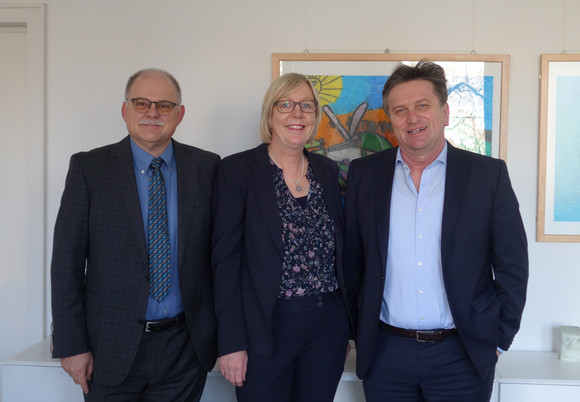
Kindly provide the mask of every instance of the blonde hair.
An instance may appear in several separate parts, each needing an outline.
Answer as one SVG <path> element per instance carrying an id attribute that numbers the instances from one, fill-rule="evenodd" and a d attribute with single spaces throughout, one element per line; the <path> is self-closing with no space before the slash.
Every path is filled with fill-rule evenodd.
<path id="1" fill-rule="evenodd" d="M 314 98 L 317 102 L 315 114 L 315 125 L 312 133 L 308 141 L 310 143 L 315 139 L 319 123 L 321 119 L 321 110 L 318 101 L 318 95 L 314 87 L 307 77 L 301 74 L 295 73 L 288 73 L 279 77 L 272 82 L 265 95 L 263 100 L 262 107 L 260 129 L 260 137 L 263 143 L 269 144 L 272 140 L 271 119 L 274 103 L 295 92 L 298 88 L 304 84 L 308 85 L 312 91 Z"/>

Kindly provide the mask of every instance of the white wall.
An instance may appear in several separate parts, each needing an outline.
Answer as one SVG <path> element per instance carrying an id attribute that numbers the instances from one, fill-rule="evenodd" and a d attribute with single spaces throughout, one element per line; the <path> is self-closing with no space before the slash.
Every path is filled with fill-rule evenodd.
<path id="1" fill-rule="evenodd" d="M 47 0 L 47 29 L 47 258 L 49 262 L 53 228 L 70 154 L 116 141 L 126 134 L 120 111 L 124 85 L 129 75 L 142 67 L 155 66 L 170 70 L 182 83 L 186 116 L 176 135 L 177 139 L 226 155 L 258 144 L 258 123 L 261 100 L 271 78 L 271 53 L 278 52 L 379 52 L 388 47 L 392 52 L 419 52 L 498 53 L 511 55 L 508 136 L 508 164 L 529 238 L 530 268 L 529 299 L 520 331 L 513 346 L 517 350 L 556 350 L 555 329 L 560 325 L 580 325 L 580 245 L 571 243 L 539 243 L 535 242 L 537 176 L 539 87 L 539 57 L 541 53 L 580 52 L 580 27 L 574 20 L 580 13 L 580 3 L 573 0 L 439 0 L 418 0 L 411 2 L 380 0 L 297 0 L 289 2 L 266 0 L 227 1 L 169 0 L 164 2 L 145 0 Z"/>

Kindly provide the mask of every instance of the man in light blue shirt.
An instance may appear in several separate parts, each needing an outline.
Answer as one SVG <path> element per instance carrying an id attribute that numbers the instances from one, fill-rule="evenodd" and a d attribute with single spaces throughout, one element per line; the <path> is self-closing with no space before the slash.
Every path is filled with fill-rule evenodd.
<path id="1" fill-rule="evenodd" d="M 445 181 L 445 171 L 447 155 L 446 143 L 438 158 L 424 169 L 421 180 L 420 193 L 416 188 L 410 176 L 410 167 L 402 160 L 400 148 L 397 157 L 390 209 L 398 213 L 390 215 L 389 238 L 385 286 L 381 311 L 381 320 L 394 326 L 404 328 L 426 329 L 441 328 L 449 329 L 454 327 L 443 283 L 440 243 Z"/>
<path id="2" fill-rule="evenodd" d="M 392 401 L 488 401 L 491 396 L 495 364 L 501 350 L 507 350 L 518 330 L 525 302 L 528 273 L 527 242 L 516 199 L 503 161 L 457 149 L 445 140 L 444 131 L 450 120 L 445 74 L 441 66 L 422 60 L 415 66 L 399 65 L 387 80 L 383 93 L 383 106 L 389 117 L 399 146 L 352 162 L 349 169 L 345 205 L 346 226 L 344 264 L 353 315 L 358 316 L 357 339 L 357 375 L 362 378 L 367 402 Z"/>

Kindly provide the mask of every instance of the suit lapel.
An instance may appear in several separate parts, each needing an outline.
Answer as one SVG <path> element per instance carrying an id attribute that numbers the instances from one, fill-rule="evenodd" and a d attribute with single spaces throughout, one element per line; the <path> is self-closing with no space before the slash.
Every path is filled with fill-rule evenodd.
<path id="1" fill-rule="evenodd" d="M 378 247 L 383 265 L 383 269 L 385 269 L 388 249 L 388 242 L 389 234 L 391 198 L 395 167 L 397 148 L 391 151 L 383 152 L 383 156 L 378 160 L 379 166 L 372 171 L 381 173 L 376 175 L 375 200 L 374 210 L 376 214 L 377 234 Z"/>
<path id="2" fill-rule="evenodd" d="M 338 202 L 340 198 L 333 192 L 338 190 L 338 177 L 333 174 L 334 170 L 330 169 L 327 169 L 322 159 L 314 157 L 308 157 L 308 161 L 311 165 L 316 177 L 323 189 L 323 197 L 330 213 L 335 223 L 335 230 L 336 250 L 342 250 L 343 236 L 342 230 L 343 224 L 342 206 Z M 307 151 L 307 156 L 310 155 Z"/>
<path id="3" fill-rule="evenodd" d="M 250 164 L 251 176 L 254 183 L 253 190 L 255 193 L 253 199 L 257 200 L 257 202 L 265 218 L 265 222 L 271 235 L 273 241 L 279 254 L 282 255 L 282 249 L 280 216 L 278 208 L 278 203 L 274 188 L 274 182 L 266 144 L 262 144 L 252 151 L 252 160 Z"/>
<path id="4" fill-rule="evenodd" d="M 134 164 L 129 139 L 129 135 L 120 142 L 115 145 L 111 152 L 111 159 L 108 166 L 111 179 L 116 193 L 119 194 L 126 209 L 128 222 L 131 228 L 138 251 L 145 265 L 148 265 L 148 258 L 144 228 L 134 169 Z"/>
<path id="5" fill-rule="evenodd" d="M 325 166 L 320 159 L 316 158 L 312 158 L 308 157 L 309 153 L 307 153 L 307 159 L 312 168 L 315 173 L 316 179 L 318 180 L 325 191 L 323 191 L 323 197 L 330 211 L 333 215 L 333 218 L 336 219 L 335 213 L 336 209 L 336 198 L 329 194 L 329 190 L 337 186 L 334 182 L 338 182 L 338 177 L 332 177 L 331 171 L 328 171 Z"/>
<path id="6" fill-rule="evenodd" d="M 190 230 L 194 222 L 193 217 L 197 201 L 195 189 L 200 187 L 196 183 L 199 173 L 199 161 L 195 159 L 189 150 L 177 141 L 172 140 L 176 164 L 177 173 L 178 209 L 178 266 L 182 265 L 185 250 L 187 249 L 186 240 L 187 242 L 187 231 Z"/>
<path id="7" fill-rule="evenodd" d="M 451 246 L 453 235 L 461 207 L 464 195 L 464 191 L 467 179 L 468 168 L 462 155 L 451 144 L 447 144 L 448 148 L 446 176 L 444 202 L 441 237 L 441 255 L 443 267 L 445 267 L 445 262 Z"/>

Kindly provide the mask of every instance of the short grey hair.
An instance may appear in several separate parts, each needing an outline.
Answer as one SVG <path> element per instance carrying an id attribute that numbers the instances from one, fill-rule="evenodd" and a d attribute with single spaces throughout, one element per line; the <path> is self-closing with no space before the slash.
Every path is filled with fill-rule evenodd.
<path id="1" fill-rule="evenodd" d="M 178 103 L 181 103 L 182 99 L 181 89 L 179 84 L 175 77 L 170 73 L 164 70 L 157 68 L 146 68 L 138 71 L 131 76 L 128 80 L 125 89 L 125 98 L 126 100 L 129 96 L 130 91 L 134 83 L 137 78 L 143 75 L 150 74 L 157 74 L 162 75 L 166 77 L 173 83 L 178 94 Z"/>

